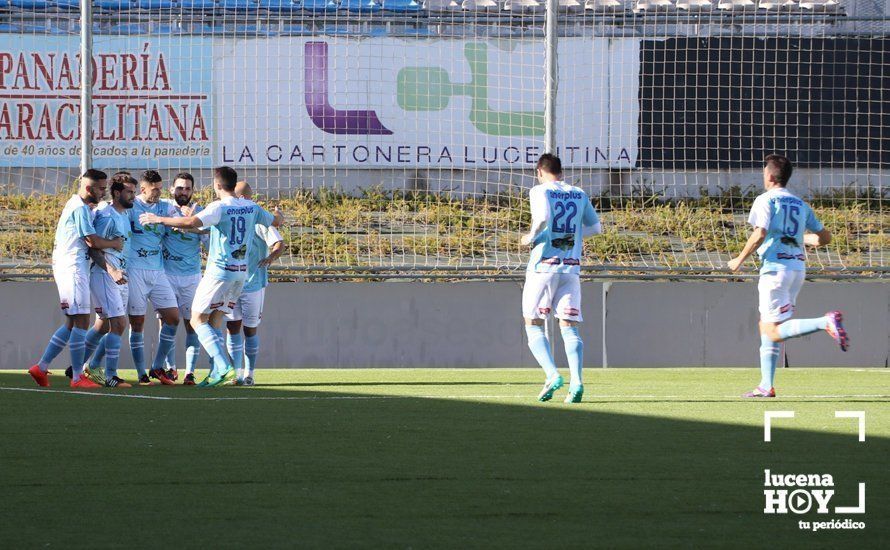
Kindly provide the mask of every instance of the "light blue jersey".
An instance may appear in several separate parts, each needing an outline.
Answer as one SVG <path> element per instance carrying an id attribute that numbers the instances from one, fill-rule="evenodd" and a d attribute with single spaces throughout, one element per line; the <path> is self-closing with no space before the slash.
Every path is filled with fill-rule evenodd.
<path id="1" fill-rule="evenodd" d="M 536 185 L 530 192 L 530 199 L 533 227 L 545 224 L 534 240 L 527 271 L 549 273 L 568 273 L 579 274 L 583 243 L 584 228 L 592 227 L 599 223 L 599 218 L 586 193 L 580 188 L 559 182 Z"/>
<path id="2" fill-rule="evenodd" d="M 806 231 L 817 232 L 823 230 L 823 225 L 816 217 L 811 207 L 804 201 L 783 188 L 777 188 L 766 192 L 757 197 L 752 208 L 748 221 L 752 226 L 767 229 L 767 236 L 757 252 L 762 262 L 760 272 L 785 271 L 804 271 L 805 267 L 804 235 Z"/>
<path id="3" fill-rule="evenodd" d="M 259 267 L 259 263 L 269 255 L 269 250 L 272 245 L 283 240 L 279 232 L 273 227 L 257 224 L 253 241 L 248 257 L 248 278 L 243 289 L 243 293 L 255 292 L 264 288 L 268 285 L 268 266 Z"/>
<path id="4" fill-rule="evenodd" d="M 131 238 L 131 231 L 130 218 L 126 212 L 120 213 L 109 203 L 96 210 L 94 225 L 98 236 L 110 240 L 120 237 L 124 238 L 124 247 L 122 252 L 112 248 L 104 249 L 106 262 L 119 270 L 127 270 L 127 259 L 130 252 Z M 98 269 L 98 265 L 93 267 Z"/>
<path id="5" fill-rule="evenodd" d="M 93 224 L 93 214 L 87 204 L 77 195 L 73 195 L 66 204 L 58 222 L 54 241 L 53 258 L 53 265 L 55 269 L 67 269 L 87 272 L 89 267 L 88 246 L 83 238 L 97 233 Z"/>
<path id="6" fill-rule="evenodd" d="M 165 272 L 172 275 L 181 276 L 201 274 L 201 234 L 170 228 L 169 227 L 163 239 L 163 264 Z M 166 199 L 162 201 L 168 204 L 174 217 L 181 217 L 182 213 L 176 203 Z M 193 205 L 193 216 L 203 209 L 198 205 Z"/>
<path id="7" fill-rule="evenodd" d="M 152 213 L 162 217 L 169 217 L 174 215 L 171 208 L 167 203 L 160 201 L 154 205 L 143 201 L 139 196 L 134 199 L 134 206 L 128 212 L 131 225 L 132 239 L 130 253 L 127 258 L 129 269 L 163 270 L 162 245 L 163 238 L 167 232 L 167 228 L 160 224 L 151 224 L 144 226 L 139 222 L 139 217 L 144 213 Z"/>
<path id="8" fill-rule="evenodd" d="M 206 275 L 219 280 L 247 280 L 248 258 L 253 243 L 256 224 L 270 226 L 274 220 L 273 215 L 252 201 L 233 197 L 228 197 L 213 202 L 196 216 L 211 230 Z"/>

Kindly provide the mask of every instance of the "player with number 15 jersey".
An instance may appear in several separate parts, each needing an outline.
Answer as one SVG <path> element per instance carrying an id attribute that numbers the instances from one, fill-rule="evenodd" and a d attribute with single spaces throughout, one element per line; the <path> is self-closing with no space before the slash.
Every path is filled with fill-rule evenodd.
<path id="1" fill-rule="evenodd" d="M 773 154 L 766 157 L 763 172 L 764 193 L 755 200 L 748 220 L 752 231 L 741 253 L 728 262 L 728 267 L 736 272 L 756 249 L 762 261 L 758 281 L 761 343 L 760 351 L 761 367 L 761 383 L 743 396 L 750 398 L 769 398 L 777 395 L 773 386 L 780 350 L 780 342 L 824 330 L 836 340 L 842 350 L 846 352 L 848 341 L 841 311 L 832 311 L 819 318 L 793 319 L 797 298 L 805 279 L 806 245 L 814 247 L 827 245 L 831 240 L 831 234 L 818 219 L 809 205 L 786 188 L 793 172 L 791 161 L 785 156 Z"/>

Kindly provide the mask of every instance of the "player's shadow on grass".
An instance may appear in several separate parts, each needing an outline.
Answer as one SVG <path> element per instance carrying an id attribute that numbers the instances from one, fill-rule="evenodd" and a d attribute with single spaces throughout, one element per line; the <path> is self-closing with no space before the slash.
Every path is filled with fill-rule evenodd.
<path id="1" fill-rule="evenodd" d="M 778 547 L 882 547 L 890 535 L 886 521 L 889 439 L 872 435 L 860 444 L 853 419 L 834 419 L 835 404 L 780 402 L 596 403 L 579 408 L 548 404 L 506 402 L 322 392 L 294 389 L 135 388 L 130 394 L 174 398 L 165 400 L 87 396 L 0 390 L 0 461 L 0 491 L 4 516 L 0 541 L 59 546 L 273 547 L 277 546 L 498 547 L 751 547 L 753 539 Z M 764 515 L 764 469 L 779 474 L 832 474 L 834 483 L 830 506 L 856 506 L 858 482 L 868 484 L 866 515 Z M 129 529 L 103 529 L 93 521 L 71 521 L 72 514 L 143 524 L 145 511 L 174 519 L 149 534 Z M 867 522 L 865 531 L 800 532 L 798 520 L 848 519 Z M 771 444 L 763 442 L 763 410 L 795 410 L 797 418 L 777 420 Z M 23 373 L 2 373 L 0 387 L 35 388 Z M 821 426 L 845 422 L 844 434 L 794 429 L 798 421 Z M 863 404 L 875 432 L 885 405 Z"/>

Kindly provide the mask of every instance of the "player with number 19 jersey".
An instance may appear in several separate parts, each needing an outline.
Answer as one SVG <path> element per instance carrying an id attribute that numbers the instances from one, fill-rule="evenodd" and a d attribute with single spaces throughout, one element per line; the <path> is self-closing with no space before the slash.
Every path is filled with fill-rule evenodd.
<path id="1" fill-rule="evenodd" d="M 198 288 L 192 308 L 193 314 L 207 313 L 215 310 L 230 313 L 241 293 L 248 274 L 248 259 L 257 224 L 269 226 L 274 222 L 274 216 L 269 212 L 250 200 L 229 196 L 211 203 L 202 211 L 195 215 L 210 230 L 208 258 L 204 276 Z"/>
<path id="2" fill-rule="evenodd" d="M 212 203 L 204 210 L 195 214 L 205 225 L 211 228 L 206 274 L 220 280 L 246 280 L 248 272 L 248 253 L 254 237 L 256 224 L 270 226 L 274 220 L 273 215 L 252 201 L 233 197 L 227 197 Z"/>

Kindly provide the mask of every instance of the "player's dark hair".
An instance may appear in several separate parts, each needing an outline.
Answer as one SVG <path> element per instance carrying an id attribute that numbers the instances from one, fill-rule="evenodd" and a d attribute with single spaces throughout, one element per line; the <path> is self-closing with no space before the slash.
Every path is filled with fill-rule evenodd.
<path id="1" fill-rule="evenodd" d="M 119 172 L 112 175 L 110 190 L 112 198 L 115 192 L 120 193 L 125 187 L 125 185 L 130 184 L 136 186 L 137 184 L 136 179 L 131 176 L 129 172 Z"/>
<path id="2" fill-rule="evenodd" d="M 765 165 L 767 170 L 770 175 L 779 186 L 785 187 L 790 179 L 793 171 L 792 163 L 787 157 L 776 154 L 770 154 L 765 159 Z"/>
<path id="3" fill-rule="evenodd" d="M 549 153 L 545 153 L 539 157 L 536 167 L 546 173 L 556 176 L 560 176 L 562 173 L 562 166 L 560 158 L 555 155 Z"/>
<path id="4" fill-rule="evenodd" d="M 228 192 L 234 192 L 237 182 L 237 172 L 229 166 L 222 166 L 214 169 L 214 180 L 219 181 L 222 188 Z"/>
<path id="5" fill-rule="evenodd" d="M 141 174 L 140 178 L 140 182 L 150 183 L 153 184 L 157 183 L 162 182 L 162 178 L 158 172 L 154 170 L 146 170 Z"/>
<path id="6" fill-rule="evenodd" d="M 190 173 L 186 172 L 178 172 L 173 179 L 174 184 L 176 180 L 183 179 L 191 182 L 194 189 L 195 183 L 194 177 Z"/>
<path id="7" fill-rule="evenodd" d="M 81 180 L 89 180 L 95 182 L 107 179 L 107 175 L 105 172 L 95 169 L 88 169 L 81 175 Z"/>

